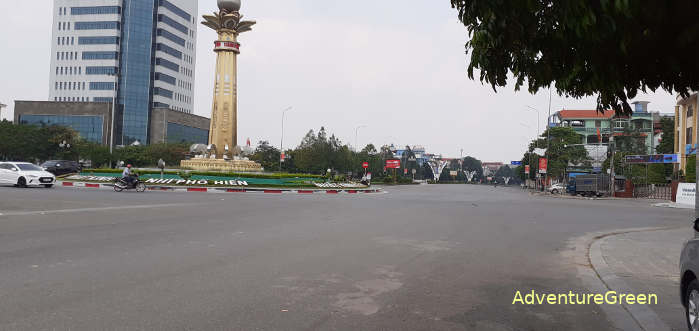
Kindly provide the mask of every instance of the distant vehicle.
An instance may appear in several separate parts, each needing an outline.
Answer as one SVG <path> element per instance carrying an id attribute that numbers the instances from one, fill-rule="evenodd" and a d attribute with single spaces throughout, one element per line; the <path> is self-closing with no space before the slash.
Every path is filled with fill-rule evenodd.
<path id="1" fill-rule="evenodd" d="M 45 162 L 41 165 L 45 170 L 52 173 L 57 176 L 73 173 L 79 173 L 82 169 L 81 164 L 75 161 L 61 160 L 51 160 Z"/>
<path id="2" fill-rule="evenodd" d="M 681 302 L 684 308 L 687 323 L 689 330 L 699 331 L 699 284 L 697 277 L 699 270 L 699 258 L 696 253 L 699 249 L 699 218 L 694 223 L 694 236 L 684 244 L 680 257 L 680 294 Z"/>
<path id="3" fill-rule="evenodd" d="M 575 195 L 592 196 L 597 196 L 597 197 L 609 194 L 610 184 L 610 178 L 608 175 L 598 174 L 592 174 L 588 175 L 579 175 L 570 179 L 567 189 L 568 192 Z"/>
<path id="4" fill-rule="evenodd" d="M 20 162 L 0 162 L 0 184 L 7 185 L 13 185 L 17 187 L 38 186 L 42 185 L 48 188 L 52 187 L 55 183 L 56 180 L 54 175 L 37 166 L 30 163 Z"/>
<path id="5" fill-rule="evenodd" d="M 566 187 L 565 185 L 561 183 L 557 183 L 552 185 L 547 188 L 547 191 L 552 194 L 559 194 L 566 191 Z"/>

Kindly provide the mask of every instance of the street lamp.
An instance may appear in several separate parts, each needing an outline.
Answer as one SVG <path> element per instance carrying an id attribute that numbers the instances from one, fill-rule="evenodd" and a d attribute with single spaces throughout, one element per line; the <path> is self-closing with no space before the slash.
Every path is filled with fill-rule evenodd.
<path id="1" fill-rule="evenodd" d="M 279 169 L 280 175 L 282 171 L 282 156 L 284 152 L 283 148 L 284 128 L 284 123 L 285 113 L 288 111 L 292 110 L 293 108 L 294 107 L 290 106 L 285 109 L 284 109 L 282 113 L 281 128 L 281 135 L 280 148 Z"/>
<path id="2" fill-rule="evenodd" d="M 358 152 L 358 133 L 359 129 L 368 127 L 366 126 L 368 125 L 360 125 L 355 128 L 355 152 Z"/>
<path id="3" fill-rule="evenodd" d="M 115 73 L 109 75 L 114 77 L 115 84 L 114 95 L 112 102 L 110 129 L 109 154 L 110 152 L 110 167 L 111 169 L 114 142 L 115 114 L 116 110 L 116 106 L 118 95 L 119 75 L 118 71 L 113 72 Z"/>

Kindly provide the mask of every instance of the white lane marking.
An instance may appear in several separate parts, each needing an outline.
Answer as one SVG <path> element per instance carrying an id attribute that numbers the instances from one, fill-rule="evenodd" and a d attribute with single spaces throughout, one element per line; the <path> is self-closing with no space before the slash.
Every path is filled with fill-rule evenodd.
<path id="1" fill-rule="evenodd" d="M 67 209 L 55 210 L 35 211 L 13 212 L 2 214 L 2 216 L 15 216 L 38 215 L 69 213 L 89 212 L 100 211 L 122 210 L 127 209 L 146 209 L 150 208 L 173 207 L 184 206 L 203 205 L 208 203 L 179 203 L 177 204 L 164 204 L 142 205 L 131 205 L 121 206 L 103 207 L 85 208 Z"/>

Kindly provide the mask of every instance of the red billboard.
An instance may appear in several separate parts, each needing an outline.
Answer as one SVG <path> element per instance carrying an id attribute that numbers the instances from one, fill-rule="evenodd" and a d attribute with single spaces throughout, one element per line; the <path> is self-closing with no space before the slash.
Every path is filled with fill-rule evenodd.
<path id="1" fill-rule="evenodd" d="M 530 172 L 530 167 L 529 165 L 525 165 L 525 174 L 529 174 Z"/>
<path id="2" fill-rule="evenodd" d="M 547 159 L 545 158 L 539 158 L 539 173 L 546 173 L 547 171 Z"/>
<path id="3" fill-rule="evenodd" d="M 393 169 L 399 169 L 400 167 L 400 160 L 386 160 L 386 168 Z"/>

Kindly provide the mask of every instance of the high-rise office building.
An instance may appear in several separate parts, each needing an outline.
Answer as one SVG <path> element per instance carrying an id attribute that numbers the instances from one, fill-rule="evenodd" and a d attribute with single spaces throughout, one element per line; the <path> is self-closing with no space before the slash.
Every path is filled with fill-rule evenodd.
<path id="1" fill-rule="evenodd" d="M 198 5 L 197 0 L 55 0 L 51 60 L 50 101 L 87 102 L 112 102 L 116 96 L 115 128 L 114 145 L 127 145 L 135 142 L 148 143 L 152 108 L 166 108 L 191 114 L 193 110 L 193 97 L 196 56 L 197 18 Z"/>

